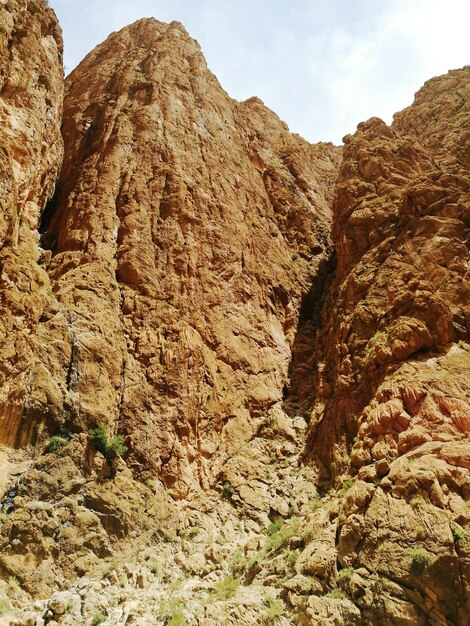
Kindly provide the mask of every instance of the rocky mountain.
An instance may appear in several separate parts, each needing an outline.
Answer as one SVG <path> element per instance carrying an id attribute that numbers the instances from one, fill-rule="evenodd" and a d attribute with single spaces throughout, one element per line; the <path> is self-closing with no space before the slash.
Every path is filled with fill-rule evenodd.
<path id="1" fill-rule="evenodd" d="M 0 6 L 0 144 L 2 152 L 0 202 L 0 625 L 223 624 L 468 625 L 470 581 L 470 382 L 469 175 L 470 68 L 430 80 L 389 127 L 377 117 L 361 124 L 341 147 L 304 142 L 256 97 L 240 103 L 230 98 L 207 67 L 199 47 L 180 24 L 144 19 L 108 37 L 63 82 L 61 28 L 43 0 L 5 0 Z"/>

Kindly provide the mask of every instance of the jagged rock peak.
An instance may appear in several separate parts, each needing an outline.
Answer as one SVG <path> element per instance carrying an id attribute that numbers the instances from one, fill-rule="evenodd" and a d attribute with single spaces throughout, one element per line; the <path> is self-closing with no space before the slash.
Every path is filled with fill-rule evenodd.
<path id="1" fill-rule="evenodd" d="M 63 122 L 65 157 L 60 174 L 62 85 L 60 34 L 54 15 L 41 0 L 0 2 L 0 152 L 0 241 L 0 611 L 27 605 L 31 609 L 0 620 L 21 626 L 45 622 L 69 626 L 83 623 L 138 624 L 190 623 L 194 626 L 279 624 L 357 626 L 468 626 L 470 565 L 468 451 L 470 380 L 469 182 L 468 178 L 469 74 L 465 69 L 428 82 L 390 127 L 377 117 L 362 123 L 341 150 L 329 144 L 312 145 L 289 132 L 287 126 L 256 97 L 239 104 L 228 96 L 206 66 L 198 46 L 179 24 L 142 20 L 114 34 L 87 57 L 67 80 Z M 57 179 L 55 198 L 47 201 Z"/>
<path id="2" fill-rule="evenodd" d="M 55 298 L 54 307 L 41 317 L 41 327 L 56 347 L 44 357 L 38 346 L 37 359 L 48 375 L 19 390 L 28 414 L 40 415 L 50 432 L 66 428 L 79 433 L 100 422 L 128 437 L 129 458 L 141 480 L 158 476 L 177 498 L 215 483 L 229 457 L 256 431 L 268 410 L 280 410 L 290 375 L 289 365 L 303 306 L 303 321 L 315 305 L 311 277 L 325 274 L 330 252 L 331 197 L 342 151 L 332 146 L 315 146 L 289 133 L 286 125 L 256 98 L 239 104 L 228 96 L 207 68 L 198 46 L 176 22 L 168 25 L 144 19 L 112 35 L 98 47 L 67 77 L 63 125 L 65 156 L 55 196 L 43 216 L 41 245 L 49 248 L 48 274 Z"/>
<path id="3" fill-rule="evenodd" d="M 189 35 L 183 25 L 179 22 L 175 21 L 168 23 L 161 22 L 154 18 L 143 18 L 118 31 L 111 33 L 108 38 L 91 51 L 70 75 L 68 82 L 73 81 L 77 75 L 83 76 L 86 67 L 96 66 L 98 80 L 107 74 L 108 64 L 120 61 L 123 67 L 130 64 L 150 62 L 157 55 L 153 60 L 161 63 L 165 57 L 175 60 L 176 65 L 175 70 L 184 73 L 188 70 L 189 59 L 196 57 L 196 62 L 192 61 L 192 66 L 197 65 L 206 68 L 206 63 L 198 42 Z M 151 67 L 146 68 L 142 68 L 151 71 Z M 178 64 L 175 59 L 179 59 Z"/>

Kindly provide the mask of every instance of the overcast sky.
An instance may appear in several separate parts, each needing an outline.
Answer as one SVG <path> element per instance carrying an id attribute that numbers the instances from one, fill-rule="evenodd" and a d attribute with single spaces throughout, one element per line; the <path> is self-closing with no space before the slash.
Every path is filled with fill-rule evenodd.
<path id="1" fill-rule="evenodd" d="M 210 68 L 230 95 L 240 101 L 256 94 L 289 125 L 290 129 L 311 141 L 332 141 L 339 144 L 345 134 L 354 131 L 358 123 L 372 116 L 379 116 L 389 123 L 393 113 L 410 104 L 417 89 L 429 78 L 470 63 L 470 0 L 50 0 L 48 4 L 55 9 L 63 28 L 66 72 L 71 71 L 90 50 L 111 32 L 143 17 L 153 16 L 162 21 L 180 20 L 191 35 L 199 41 Z"/>

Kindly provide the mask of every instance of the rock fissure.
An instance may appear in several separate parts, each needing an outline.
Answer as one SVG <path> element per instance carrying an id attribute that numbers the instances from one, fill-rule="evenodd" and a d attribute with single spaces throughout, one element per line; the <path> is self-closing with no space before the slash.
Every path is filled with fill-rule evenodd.
<path id="1" fill-rule="evenodd" d="M 180 24 L 141 20 L 113 34 L 86 57 L 63 84 L 60 27 L 43 0 L 10 0 L 0 5 L 0 150 L 4 157 L 0 166 L 0 489 L 0 589 L 16 612 L 9 623 L 24 626 L 41 621 L 67 626 L 93 621 L 102 612 L 110 625 L 184 623 L 200 626 L 275 623 L 397 626 L 466 625 L 469 604 L 468 473 L 470 322 L 468 136 L 470 76 L 468 67 L 428 81 L 389 127 L 377 117 L 362 123 L 340 148 L 327 143 L 311 145 L 295 134 L 256 97 L 239 103 L 227 95 L 206 65 L 198 45 Z M 88 430 L 97 425 L 124 436 L 127 452 L 117 446 L 113 466 L 90 445 Z"/>

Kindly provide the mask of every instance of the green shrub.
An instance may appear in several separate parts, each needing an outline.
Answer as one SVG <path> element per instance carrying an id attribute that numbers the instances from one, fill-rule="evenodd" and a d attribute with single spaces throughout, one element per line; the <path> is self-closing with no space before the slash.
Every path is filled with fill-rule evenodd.
<path id="1" fill-rule="evenodd" d="M 124 438 L 122 435 L 118 435 L 110 439 L 105 427 L 102 425 L 99 426 L 89 431 L 90 440 L 97 451 L 101 452 L 110 465 L 112 474 L 114 475 L 116 471 L 116 465 L 117 459 L 121 457 L 127 451 L 127 447 L 124 444 Z"/>
<path id="2" fill-rule="evenodd" d="M 458 526 L 457 525 L 454 529 L 453 534 L 455 544 L 460 543 L 464 543 L 467 539 L 467 534 L 468 534 L 462 527 Z"/>
<path id="3" fill-rule="evenodd" d="M 284 519 L 282 517 L 278 517 L 275 521 L 271 522 L 269 525 L 266 529 L 266 533 L 269 537 L 273 535 L 280 530 L 284 523 Z"/>
<path id="4" fill-rule="evenodd" d="M 411 549 L 409 553 L 412 561 L 412 565 L 420 569 L 424 569 L 428 566 L 430 559 L 430 554 L 422 545 L 418 545 Z"/>
<path id="5" fill-rule="evenodd" d="M 106 621 L 107 617 L 104 613 L 100 612 L 93 617 L 91 624 L 91 626 L 98 626 Z"/>
<path id="6" fill-rule="evenodd" d="M 4 614 L 9 612 L 11 609 L 11 605 L 10 601 L 7 596 L 4 596 L 0 598 L 0 616 L 4 615 Z"/>
<path id="7" fill-rule="evenodd" d="M 266 615 L 267 619 L 273 621 L 280 617 L 284 614 L 285 608 L 283 601 L 270 595 L 266 595 L 264 602 L 267 608 Z"/>
<path id="8" fill-rule="evenodd" d="M 176 598 L 171 598 L 168 600 L 163 601 L 160 605 L 160 615 L 164 620 L 165 626 L 186 626 L 186 621 L 182 601 Z"/>
<path id="9" fill-rule="evenodd" d="M 226 498 L 231 499 L 232 497 L 235 493 L 235 489 L 233 485 L 229 482 L 227 480 L 223 485 L 223 493 Z"/>
<path id="10" fill-rule="evenodd" d="M 214 589 L 210 596 L 212 601 L 225 601 L 233 597 L 236 593 L 240 585 L 240 581 L 239 579 L 229 575 L 228 575 L 221 579 L 215 584 Z"/>
<path id="11" fill-rule="evenodd" d="M 127 446 L 124 445 L 124 436 L 120 435 L 117 435 L 110 440 L 108 445 L 107 454 L 107 459 L 115 459 L 121 456 L 127 452 Z"/>
<path id="12" fill-rule="evenodd" d="M 326 595 L 327 598 L 336 599 L 343 599 L 347 598 L 347 595 L 341 590 L 337 588 L 334 589 L 328 593 Z"/>
<path id="13" fill-rule="evenodd" d="M 124 438 L 122 435 L 118 435 L 110 439 L 104 426 L 101 425 L 96 428 L 89 431 L 90 440 L 96 449 L 103 454 L 103 456 L 109 460 L 123 455 L 127 451 L 127 447 L 124 444 Z"/>
<path id="14" fill-rule="evenodd" d="M 63 436 L 53 436 L 50 438 L 48 440 L 45 447 L 45 453 L 59 452 L 63 446 L 67 443 L 69 439 Z"/>
<path id="15" fill-rule="evenodd" d="M 108 448 L 109 443 L 108 436 L 107 432 L 104 426 L 100 425 L 98 427 L 89 430 L 89 436 L 92 443 L 95 448 L 105 456 L 106 456 Z"/>

